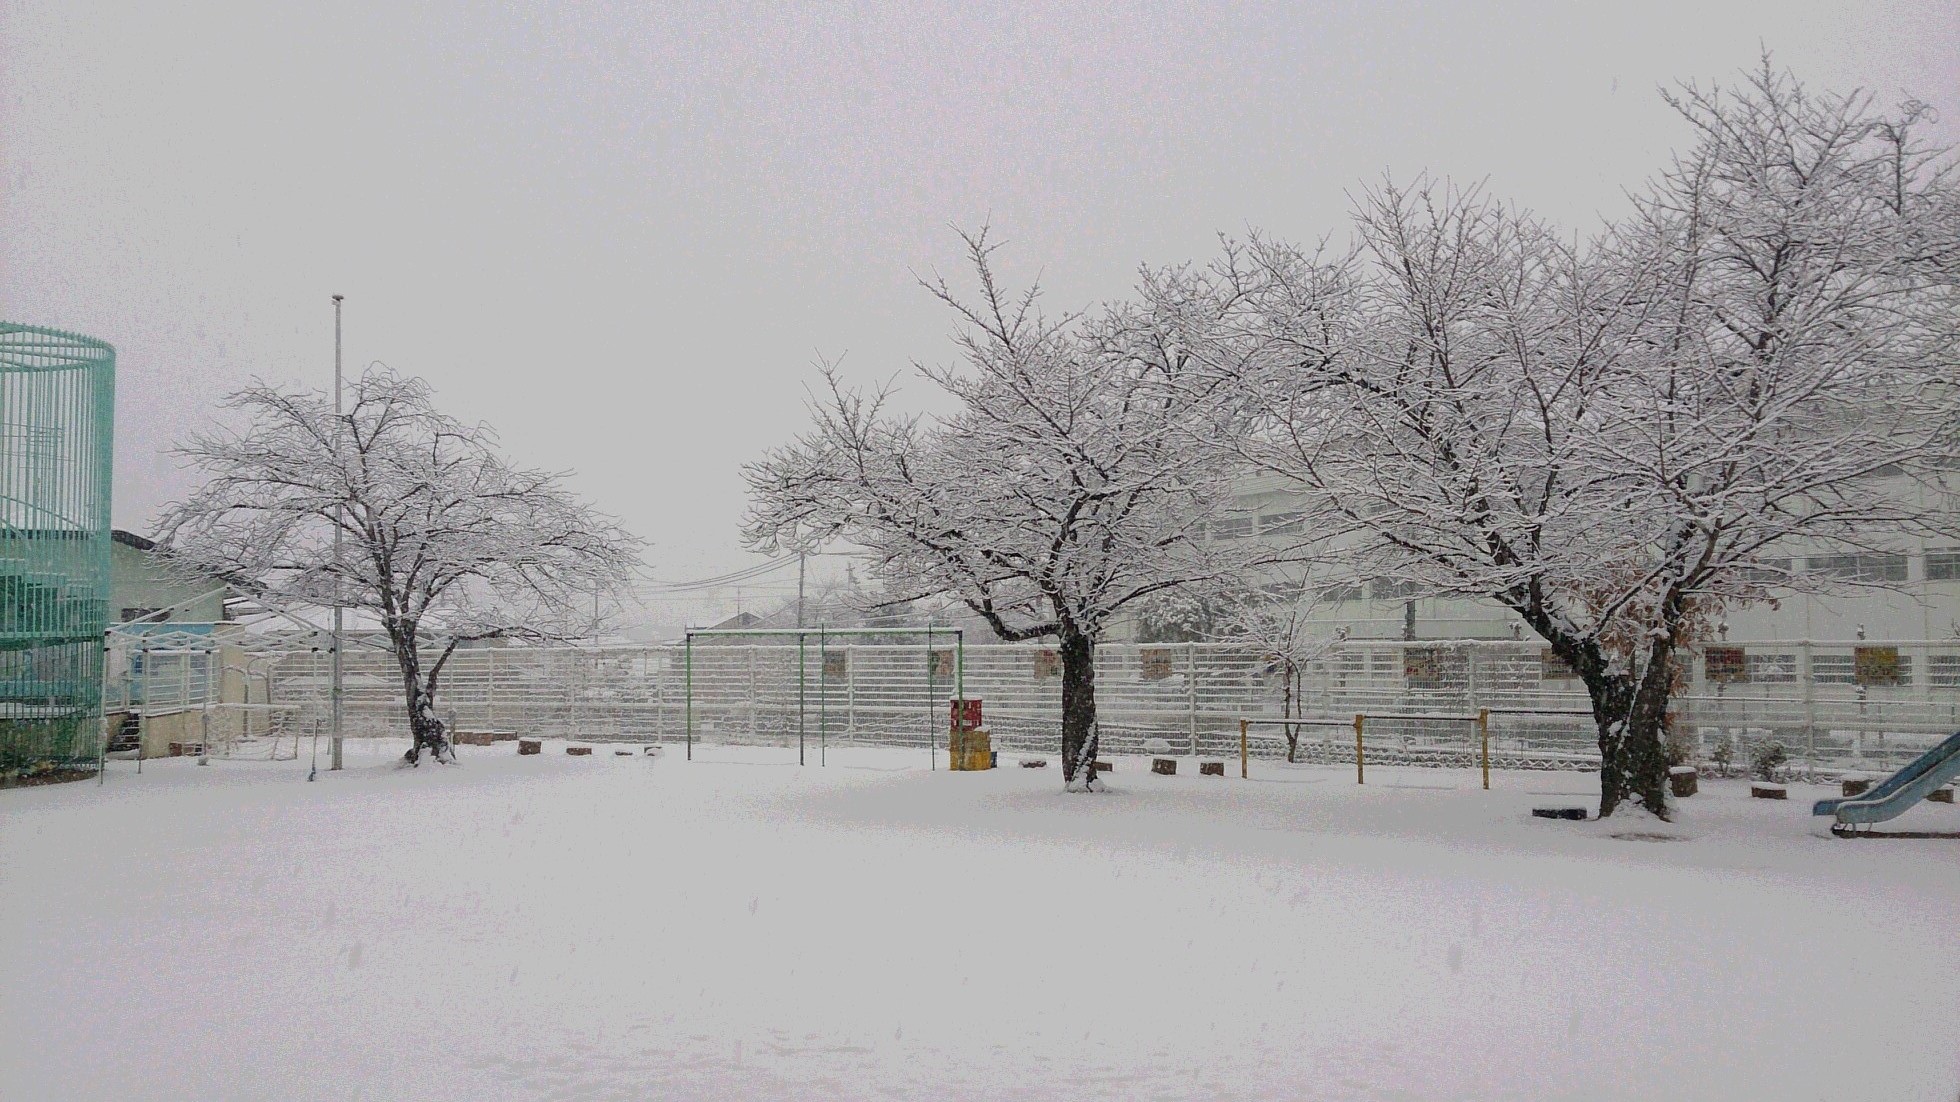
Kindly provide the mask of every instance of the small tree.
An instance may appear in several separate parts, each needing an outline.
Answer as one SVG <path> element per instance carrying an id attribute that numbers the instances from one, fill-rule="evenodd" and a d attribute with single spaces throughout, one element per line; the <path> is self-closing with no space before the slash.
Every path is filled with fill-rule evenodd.
<path id="1" fill-rule="evenodd" d="M 377 616 L 398 664 L 413 741 L 405 760 L 417 764 L 425 749 L 441 761 L 453 757 L 434 703 L 442 669 L 459 643 L 494 637 L 565 639 L 592 633 L 599 620 L 594 599 L 622 588 L 634 567 L 638 540 L 567 493 L 555 474 L 516 468 L 500 456 L 489 428 L 463 425 L 435 410 L 427 385 L 377 366 L 352 383 L 349 410 L 337 416 L 328 395 L 255 385 L 233 395 L 228 404 L 246 417 L 243 431 L 198 434 L 180 449 L 208 478 L 196 493 L 167 509 L 161 525 L 165 545 L 181 559 L 243 579 L 275 603 L 320 606 L 341 593 L 345 604 Z M 425 665 L 422 647 L 433 642 L 441 648 Z M 332 548 L 336 529 L 345 544 L 337 562 Z"/>
<path id="2" fill-rule="evenodd" d="M 1145 598 L 1232 569 L 1202 536 L 1207 519 L 1228 498 L 1229 466 L 1223 457 L 1191 446 L 1212 406 L 1187 352 L 1189 328 L 1207 324 L 1231 298 L 1202 274 L 1162 273 L 1148 278 L 1154 310 L 1115 304 L 1088 318 L 1049 319 L 1038 314 L 1034 289 L 1012 299 L 997 286 L 985 232 L 965 238 L 980 288 L 977 302 L 962 301 L 942 279 L 927 286 L 960 320 L 961 366 L 919 370 L 955 400 L 955 412 L 933 420 L 901 417 L 887 411 L 887 391 L 849 391 L 829 364 L 822 369 L 826 388 L 812 403 L 813 428 L 745 470 L 753 497 L 745 534 L 755 548 L 813 547 L 839 538 L 869 550 L 875 575 L 900 596 L 944 596 L 970 607 L 1005 641 L 1057 636 L 1061 659 L 1063 780 L 1072 788 L 1092 787 L 1096 728 L 1094 645 L 1115 613 Z"/>

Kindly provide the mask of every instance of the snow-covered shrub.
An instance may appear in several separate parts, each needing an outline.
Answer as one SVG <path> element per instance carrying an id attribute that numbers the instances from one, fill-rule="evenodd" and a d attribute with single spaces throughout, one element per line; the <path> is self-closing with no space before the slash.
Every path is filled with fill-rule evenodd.
<path id="1" fill-rule="evenodd" d="M 1781 741 L 1772 739 L 1757 745 L 1751 757 L 1751 773 L 1754 778 L 1767 782 L 1777 781 L 1788 759 L 1787 751 Z"/>

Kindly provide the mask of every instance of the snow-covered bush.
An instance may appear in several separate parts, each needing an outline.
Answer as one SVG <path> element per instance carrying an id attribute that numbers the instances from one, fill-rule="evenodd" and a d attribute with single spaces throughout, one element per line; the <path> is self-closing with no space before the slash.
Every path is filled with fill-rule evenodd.
<path id="1" fill-rule="evenodd" d="M 1751 754 L 1751 774 L 1755 779 L 1767 782 L 1775 782 L 1779 779 L 1788 760 L 1787 749 L 1780 740 L 1771 739 L 1758 744 Z"/>

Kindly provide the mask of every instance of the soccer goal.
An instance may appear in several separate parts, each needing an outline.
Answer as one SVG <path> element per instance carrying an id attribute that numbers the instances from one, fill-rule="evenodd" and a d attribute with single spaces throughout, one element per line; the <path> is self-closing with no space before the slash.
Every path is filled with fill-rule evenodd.
<path id="1" fill-rule="evenodd" d="M 793 724 L 799 765 L 807 764 L 808 743 L 814 730 L 820 765 L 827 764 L 827 746 L 834 732 L 849 740 L 924 747 L 928 752 L 929 768 L 936 769 L 943 691 L 964 699 L 964 631 L 959 627 L 931 624 L 914 627 L 840 628 L 690 628 L 685 632 L 683 660 L 686 757 L 692 761 L 698 730 L 745 711 L 751 734 L 765 704 Z M 865 638 L 918 640 L 916 644 L 864 645 Z"/>

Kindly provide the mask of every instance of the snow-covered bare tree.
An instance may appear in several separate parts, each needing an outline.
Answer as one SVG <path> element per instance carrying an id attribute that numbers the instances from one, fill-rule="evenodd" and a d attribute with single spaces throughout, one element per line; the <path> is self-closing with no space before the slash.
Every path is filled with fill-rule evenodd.
<path id="1" fill-rule="evenodd" d="M 167 509 L 160 528 L 173 556 L 245 581 L 273 602 L 298 606 L 325 606 L 340 591 L 346 604 L 377 617 L 397 659 L 414 742 L 405 759 L 416 764 L 424 751 L 448 761 L 452 753 L 435 705 L 442 668 L 459 643 L 494 637 L 565 639 L 590 634 L 597 626 L 596 598 L 617 592 L 628 582 L 637 560 L 637 539 L 568 493 L 556 474 L 515 467 L 499 454 L 495 436 L 486 426 L 462 424 L 435 409 L 427 384 L 375 366 L 349 385 L 348 411 L 336 416 L 330 395 L 258 384 L 234 394 L 227 405 L 244 416 L 241 430 L 195 434 L 180 450 L 208 479 L 194 494 Z M 337 563 L 332 546 L 337 528 L 345 545 Z"/>
<path id="2" fill-rule="evenodd" d="M 1281 684 L 1281 718 L 1305 716 L 1304 671 L 1310 664 L 1323 658 L 1341 639 L 1315 617 L 1319 604 L 1316 591 L 1305 572 L 1290 568 L 1257 588 L 1241 588 L 1223 603 L 1210 637 L 1258 649 Z M 1300 726 L 1286 725 L 1282 728 L 1289 763 L 1297 759 Z"/>
<path id="3" fill-rule="evenodd" d="M 1062 752 L 1065 784 L 1092 788 L 1096 746 L 1095 643 L 1116 613 L 1147 597 L 1234 569 L 1221 547 L 1202 538 L 1207 519 L 1229 500 L 1230 457 L 1191 446 L 1216 408 L 1186 351 L 1192 332 L 1212 323 L 1235 298 L 1207 272 L 1173 271 L 1145 275 L 1151 309 L 1117 303 L 1086 317 L 1045 318 L 1036 308 L 1036 290 L 1010 297 L 996 282 L 985 232 L 965 237 L 980 289 L 970 304 L 941 279 L 928 286 L 959 317 L 960 364 L 919 370 L 954 399 L 955 411 L 933 419 L 897 415 L 888 408 L 888 391 L 852 391 L 827 364 L 810 431 L 745 469 L 753 497 L 745 535 L 755 547 L 815 546 L 839 539 L 868 550 L 875 576 L 898 595 L 951 597 L 976 612 L 1005 640 L 1057 636 L 1062 664 Z"/>
<path id="4" fill-rule="evenodd" d="M 1764 599 L 1783 587 L 1829 585 L 1829 579 L 1790 569 L 1791 553 L 1936 523 L 1925 496 L 1900 492 L 1896 481 L 1951 473 L 1956 405 L 1953 184 L 1944 153 L 1919 144 L 1917 108 L 1886 118 L 1863 96 L 1814 96 L 1768 67 L 1730 95 L 1687 90 L 1672 100 L 1696 128 L 1697 143 L 1639 199 L 1638 215 L 1583 244 L 1486 199 L 1429 182 L 1366 193 L 1356 217 L 1358 252 L 1333 258 L 1263 242 L 1244 254 L 1264 285 L 1242 299 L 1244 317 L 1221 361 L 1250 386 L 1242 454 L 1295 480 L 1340 518 L 1362 568 L 1440 593 L 1489 597 L 1516 611 L 1579 675 L 1590 693 L 1602 756 L 1601 814 L 1629 799 L 1666 816 L 1664 726 L 1681 650 L 1726 602 Z"/>

